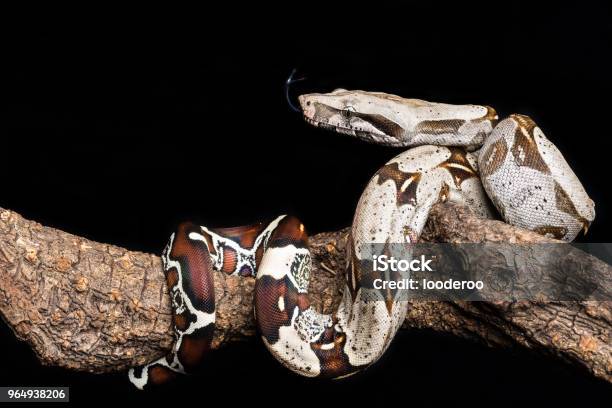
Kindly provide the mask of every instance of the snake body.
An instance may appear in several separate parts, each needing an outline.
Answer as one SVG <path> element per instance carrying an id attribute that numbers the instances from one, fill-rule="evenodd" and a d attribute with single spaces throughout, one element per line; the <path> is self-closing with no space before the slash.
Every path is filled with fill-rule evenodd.
<path id="1" fill-rule="evenodd" d="M 350 375 L 374 363 L 386 350 L 405 317 L 407 308 L 406 300 L 388 293 L 371 292 L 360 285 L 363 273 L 361 265 L 368 255 L 361 251 L 372 243 L 413 243 L 417 241 L 433 204 L 449 200 L 467 205 L 483 217 L 495 217 L 494 206 L 506 222 L 566 241 L 572 241 L 581 230 L 586 230 L 595 217 L 594 204 L 561 154 L 529 117 L 515 114 L 499 122 L 495 110 L 487 106 L 441 104 L 380 93 L 338 89 L 331 93 L 301 95 L 300 102 L 307 123 L 379 144 L 412 147 L 386 163 L 370 180 L 357 205 L 349 239 L 343 299 L 333 314 L 321 314 L 309 305 L 308 294 L 311 260 L 305 228 L 296 217 L 281 216 L 269 222 L 227 229 L 211 229 L 189 223 L 182 224 L 172 236 L 162 258 L 172 302 L 176 340 L 172 351 L 166 356 L 129 372 L 130 380 L 139 388 L 162 383 L 179 373 L 190 372 L 198 367 L 210 348 L 215 324 L 215 300 L 212 270 L 219 270 L 231 275 L 256 276 L 254 303 L 257 327 L 265 345 L 281 363 L 296 373 L 309 377 L 338 378 Z"/>

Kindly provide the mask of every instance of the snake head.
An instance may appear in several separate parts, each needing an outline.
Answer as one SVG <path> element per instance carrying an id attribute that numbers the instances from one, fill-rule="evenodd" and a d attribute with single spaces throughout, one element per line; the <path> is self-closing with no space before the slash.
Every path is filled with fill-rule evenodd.
<path id="1" fill-rule="evenodd" d="M 456 105 L 429 102 L 417 99 L 409 99 L 380 92 L 350 91 L 343 89 L 339 89 L 325 94 L 316 93 L 301 95 L 299 99 L 303 114 L 307 122 L 315 126 L 354 136 L 372 143 L 393 146 L 414 146 L 428 144 L 451 146 L 464 146 L 470 149 L 480 146 L 497 121 L 497 113 L 490 107 L 478 105 Z"/>
<path id="2" fill-rule="evenodd" d="M 374 143 L 390 145 L 399 145 L 405 133 L 404 129 L 398 120 L 400 105 L 388 98 L 387 94 L 359 91 L 350 91 L 343 89 L 337 89 L 330 93 L 312 93 L 299 96 L 299 101 L 305 120 L 312 125 L 356 137 Z"/>

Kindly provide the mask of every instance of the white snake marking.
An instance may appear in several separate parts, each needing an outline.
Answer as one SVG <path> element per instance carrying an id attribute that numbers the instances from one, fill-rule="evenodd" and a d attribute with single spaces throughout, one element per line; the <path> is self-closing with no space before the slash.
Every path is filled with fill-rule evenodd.
<path id="1" fill-rule="evenodd" d="M 529 117 L 514 114 L 498 123 L 496 111 L 488 106 L 440 104 L 381 93 L 340 90 L 325 94 L 311 94 L 299 96 L 305 120 L 315 126 L 354 136 L 370 142 L 394 146 L 417 146 L 393 158 L 373 176 L 359 200 L 351 229 L 345 287 L 342 300 L 336 311 L 330 315 L 320 314 L 309 305 L 308 291 L 311 263 L 304 226 L 294 217 L 278 217 L 273 223 L 219 230 L 183 225 L 173 237 L 165 254 L 164 263 L 170 289 L 181 301 L 173 301 L 177 341 L 171 355 L 145 367 L 137 377 L 132 370 L 129 376 L 138 387 L 165 382 L 170 371 L 186 371 L 184 361 L 196 365 L 210 345 L 214 323 L 214 291 L 193 289 L 194 282 L 202 282 L 204 287 L 212 287 L 211 269 L 247 276 L 256 275 L 254 302 L 257 326 L 265 345 L 281 363 L 296 373 L 310 377 L 340 378 L 354 373 L 374 363 L 386 350 L 405 317 L 407 309 L 406 301 L 392 295 L 361 287 L 361 262 L 368 257 L 362 252 L 374 243 L 412 243 L 417 241 L 434 203 L 449 201 L 465 204 L 484 217 L 496 217 L 489 198 L 506 222 L 569 242 L 582 230 L 586 231 L 595 216 L 594 204 L 561 154 Z M 204 342 L 183 348 L 184 337 L 198 329 Z M 200 293 L 199 304 L 208 307 L 205 314 L 195 306 L 194 293 Z M 189 327 L 179 318 L 186 310 L 191 317 Z M 174 241 L 181 236 L 181 246 Z"/>

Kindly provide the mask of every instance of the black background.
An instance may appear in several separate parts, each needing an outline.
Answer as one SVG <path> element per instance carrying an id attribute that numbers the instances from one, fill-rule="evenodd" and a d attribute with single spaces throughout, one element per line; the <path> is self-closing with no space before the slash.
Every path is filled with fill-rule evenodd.
<path id="1" fill-rule="evenodd" d="M 376 146 L 309 127 L 286 104 L 282 84 L 293 67 L 309 79 L 296 87 L 295 92 L 330 91 L 337 87 L 382 91 L 440 102 L 493 105 L 502 117 L 514 112 L 530 115 L 564 154 L 596 204 L 597 217 L 585 241 L 609 242 L 609 173 L 612 24 L 610 10 L 600 3 L 535 8 L 528 3 L 512 3 L 492 10 L 490 4 L 478 6 L 352 4 L 346 1 L 335 6 L 302 2 L 289 7 L 202 9 L 159 14 L 89 11 L 67 22 L 44 15 L 35 21 L 29 17 L 5 31 L 2 43 L 0 174 L 2 178 L 0 205 L 45 224 L 96 240 L 158 254 L 177 222 L 189 219 L 210 226 L 230 226 L 287 212 L 299 216 L 312 233 L 349 226 L 360 193 L 375 170 L 400 151 Z M 0 325 L 1 385 L 71 385 L 72 401 L 160 401 L 191 396 L 210 404 L 207 392 L 246 403 L 258 400 L 293 405 L 292 396 L 300 402 L 312 404 L 358 401 L 432 401 L 497 402 L 537 400 L 549 402 L 585 401 L 595 403 L 610 399 L 610 386 L 540 354 L 490 350 L 475 344 L 427 332 L 401 333 L 380 363 L 353 379 L 328 383 L 299 378 L 277 365 L 257 339 L 213 354 L 205 372 L 149 394 L 134 391 L 123 374 L 98 376 L 40 367 L 27 346 L 15 340 L 6 325 Z M 64 17 L 81 11 L 65 10 Z"/>

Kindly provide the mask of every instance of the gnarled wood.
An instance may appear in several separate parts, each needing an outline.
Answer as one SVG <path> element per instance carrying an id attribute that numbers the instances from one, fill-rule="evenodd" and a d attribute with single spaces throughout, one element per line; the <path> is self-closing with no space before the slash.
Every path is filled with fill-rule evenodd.
<path id="1" fill-rule="evenodd" d="M 0 209 L 0 313 L 19 338 L 29 343 L 42 363 L 98 373 L 123 370 L 163 356 L 172 346 L 171 310 L 159 257 L 88 240 L 26 220 L 14 212 Z M 612 382 L 612 350 L 610 336 L 612 309 L 610 302 L 557 302 L 541 303 L 527 302 L 411 302 L 404 329 L 426 328 L 480 341 L 490 346 L 513 347 L 518 345 L 549 353 L 588 370 L 597 376 Z M 556 242 L 548 238 L 495 221 L 479 219 L 465 208 L 451 204 L 439 204 L 434 207 L 423 236 L 424 240 L 446 242 Z M 252 305 L 253 278 L 229 277 L 216 272 L 217 327 L 213 347 L 217 348 L 255 334 Z M 328 313 L 339 302 L 346 241 L 346 230 L 315 235 L 311 239 L 314 267 L 311 285 L 311 298 L 315 306 Z"/>

